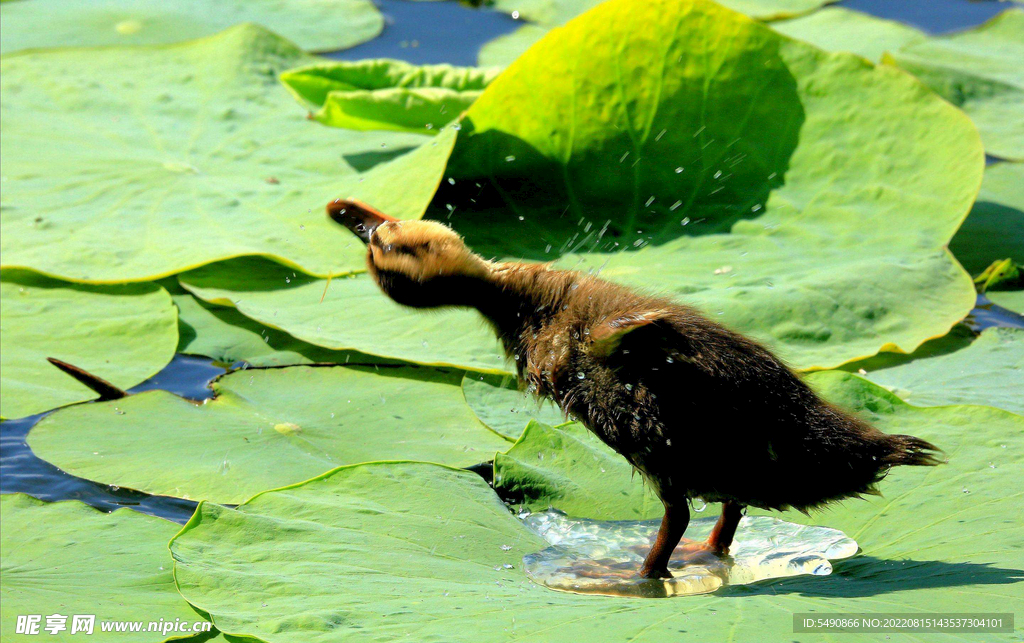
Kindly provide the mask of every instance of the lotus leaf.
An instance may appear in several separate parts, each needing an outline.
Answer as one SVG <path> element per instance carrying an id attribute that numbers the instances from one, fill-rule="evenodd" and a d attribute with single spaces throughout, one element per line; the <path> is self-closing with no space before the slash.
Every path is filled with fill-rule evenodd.
<path id="1" fill-rule="evenodd" d="M 910 43 L 892 54 L 887 60 L 909 71 L 945 98 L 965 111 L 980 129 L 987 154 L 1007 159 L 1024 160 L 1024 67 L 1024 9 L 1014 8 L 1006 11 L 976 29 Z"/>
<path id="2" fill-rule="evenodd" d="M 167 542 L 180 527 L 174 523 L 125 509 L 106 514 L 77 501 L 46 503 L 22 494 L 0 496 L 0 515 L 4 528 L 0 533 L 3 555 L 0 565 L 0 617 L 3 623 L 5 641 L 22 643 L 42 639 L 51 641 L 72 642 L 81 640 L 135 642 L 147 643 L 189 636 L 192 632 L 163 635 L 159 632 L 101 632 L 101 623 L 109 621 L 139 621 L 145 624 L 161 619 L 172 622 L 178 619 L 193 624 L 204 620 L 176 591 L 172 575 L 172 562 L 167 550 Z M 14 634 L 17 616 L 38 615 L 43 616 L 38 634 Z M 72 617 L 76 615 L 95 615 L 93 634 L 71 633 Z M 58 614 L 67 617 L 64 630 L 52 634 L 45 630 L 47 615 Z"/>
<path id="3" fill-rule="evenodd" d="M 519 499 L 525 509 L 536 511 L 553 507 L 574 517 L 601 520 L 639 520 L 662 517 L 664 505 L 621 456 L 613 451 L 582 425 L 577 423 L 568 424 L 555 428 L 535 421 L 530 423 L 523 435 L 508 452 L 496 455 L 494 462 L 494 486 L 503 497 Z"/>
<path id="4" fill-rule="evenodd" d="M 563 414 L 550 400 L 541 400 L 523 391 L 518 390 L 516 377 L 509 375 L 492 375 L 476 373 L 467 373 L 463 379 L 462 388 L 467 403 L 481 421 L 493 430 L 512 440 L 519 438 L 528 424 L 534 420 L 552 424 L 560 424 L 564 422 Z"/>
<path id="5" fill-rule="evenodd" d="M 84 2 L 69 0 L 31 0 L 5 3 L 1 12 L 0 49 L 4 54 L 27 48 L 172 43 L 208 35 L 239 23 L 248 22 L 271 27 L 306 50 L 329 51 L 344 49 L 374 38 L 383 30 L 384 19 L 369 0 L 208 0 L 91 0 Z"/>
<path id="6" fill-rule="evenodd" d="M 281 79 L 298 99 L 310 107 L 314 118 L 327 125 L 358 130 L 389 130 L 427 134 L 435 133 L 467 109 L 496 74 L 496 70 L 434 65 L 417 66 L 396 60 L 381 59 L 352 62 L 320 63 L 282 73 Z"/>
<path id="7" fill-rule="evenodd" d="M 89 479 L 157 494 L 238 503 L 258 492 L 311 478 L 342 464 L 405 458 L 465 466 L 491 460 L 496 451 L 508 448 L 508 442 L 484 426 L 463 402 L 460 373 L 413 366 L 319 367 L 295 366 L 277 369 L 235 371 L 212 383 L 217 398 L 200 406 L 164 391 L 150 391 L 112 402 L 75 407 L 46 417 L 29 433 L 28 442 L 36 454 L 68 472 Z"/>
<path id="8" fill-rule="evenodd" d="M 883 353 L 873 359 L 876 370 L 871 370 L 866 377 L 890 390 L 906 401 L 917 406 L 930 406 L 956 404 L 984 404 L 1024 415 L 1024 328 L 996 328 L 984 330 L 979 337 L 963 345 L 963 340 L 933 340 L 936 345 L 931 355 L 894 356 L 887 358 Z"/>
<path id="9" fill-rule="evenodd" d="M 992 291 L 985 294 L 993 303 L 1024 316 L 1024 291 L 1020 290 L 1014 291 Z"/>
<path id="10" fill-rule="evenodd" d="M 316 279 L 257 258 L 246 258 L 209 266 L 181 275 L 180 283 L 199 298 L 211 303 L 235 307 L 243 314 L 265 325 L 280 329 L 305 342 L 326 348 L 354 350 L 380 357 L 398 359 L 424 364 L 455 366 L 489 372 L 508 372 L 493 332 L 486 327 L 478 314 L 468 310 L 454 310 L 429 314 L 400 306 L 384 296 L 366 274 L 330 280 Z"/>
<path id="11" fill-rule="evenodd" d="M 354 351 L 335 351 L 303 342 L 279 330 L 262 325 L 246 317 L 233 308 L 209 304 L 190 295 L 173 282 L 181 292 L 171 294 L 180 314 L 178 319 L 180 334 L 178 352 L 209 357 L 221 363 L 232 364 L 239 362 L 258 367 L 300 365 L 319 363 L 367 363 L 385 361 Z"/>
<path id="12" fill-rule="evenodd" d="M 699 1 L 641 3 L 611 0 L 547 35 L 490 85 L 467 113 L 449 168 L 454 188 L 445 181 L 430 215 L 448 221 L 484 254 L 560 260 L 558 265 L 600 271 L 606 278 L 684 297 L 716 319 L 765 341 L 800 369 L 832 367 L 885 349 L 909 352 L 929 338 L 943 335 L 973 307 L 974 295 L 969 278 L 944 249 L 976 197 L 983 169 L 983 153 L 976 131 L 962 113 L 897 69 L 874 66 L 854 55 L 827 53 L 711 3 Z M 460 200 L 458 181 L 482 183 L 483 188 Z"/>
<path id="13" fill-rule="evenodd" d="M 111 286 L 85 286 L 56 281 L 27 271 L 4 269 L 0 275 L 0 415 L 9 418 L 28 416 L 60 406 L 96 398 L 97 394 L 45 361 L 47 357 L 54 357 L 79 367 L 122 388 L 129 388 L 156 374 L 173 358 L 178 335 L 176 311 L 167 292 L 155 284 Z"/>
<path id="14" fill-rule="evenodd" d="M 193 605 L 210 612 L 217 627 L 226 633 L 255 635 L 269 643 L 340 641 L 372 631 L 392 639 L 461 641 L 676 640 L 683 636 L 711 642 L 761 640 L 766 631 L 790 630 L 793 612 L 844 610 L 854 612 L 1012 612 L 1021 601 L 1024 530 L 1015 516 L 1022 497 L 1020 451 L 1024 446 L 1024 419 L 985 406 L 915 409 L 872 384 L 846 374 L 815 374 L 813 378 L 836 399 L 866 410 L 875 419 L 938 442 L 950 453 L 949 465 L 896 471 L 883 483 L 886 497 L 846 503 L 810 518 L 785 513 L 789 521 L 840 528 L 861 543 L 864 555 L 837 564 L 833 575 L 727 589 L 715 595 L 661 601 L 587 596 L 550 591 L 525 579 L 520 558 L 547 545 L 515 519 L 482 480 L 468 473 L 420 463 L 379 463 L 341 468 L 307 483 L 259 495 L 235 509 L 204 503 L 171 545 L 178 588 Z M 893 642 L 918 640 L 918 634 L 891 634 Z M 950 640 L 976 640 L 976 634 L 948 635 Z M 1010 641 L 1013 635 L 992 635 L 985 640 Z"/>
<path id="15" fill-rule="evenodd" d="M 0 246 L 4 266 L 25 267 L 73 281 L 116 282 L 154 279 L 218 260 L 241 255 L 264 255 L 317 274 L 338 274 L 362 267 L 363 251 L 352 235 L 326 220 L 322 209 L 331 198 L 350 196 L 375 201 L 398 217 L 419 217 L 436 188 L 448 154 L 449 138 L 395 133 L 366 133 L 310 127 L 275 78 L 279 71 L 316 61 L 282 38 L 253 25 L 242 25 L 208 38 L 175 45 L 52 50 L 2 57 L 2 119 L 19 125 L 4 132 L 0 170 L 4 177 L 1 219 L 4 233 Z M 352 167 L 394 149 L 406 149 L 425 141 L 424 147 L 358 174 Z"/>
<path id="16" fill-rule="evenodd" d="M 969 215 L 950 243 L 950 249 L 965 268 L 973 275 L 981 273 L 995 260 L 1009 258 L 1024 264 L 1024 205 L 1024 164 L 1012 163 L 998 163 L 986 168 L 981 190 Z"/>
<path id="17" fill-rule="evenodd" d="M 899 22 L 879 18 L 863 13 L 839 7 L 827 7 L 813 13 L 793 19 L 772 23 L 772 28 L 785 35 L 805 41 L 828 51 L 852 52 L 874 61 L 879 61 L 884 53 L 894 51 L 912 42 L 926 38 L 924 33 L 912 27 Z"/>
<path id="18" fill-rule="evenodd" d="M 544 26 L 533 24 L 525 24 L 512 32 L 495 38 L 483 45 L 478 53 L 477 62 L 480 66 L 491 67 L 504 67 L 510 64 L 531 46 L 542 38 L 550 30 Z"/>

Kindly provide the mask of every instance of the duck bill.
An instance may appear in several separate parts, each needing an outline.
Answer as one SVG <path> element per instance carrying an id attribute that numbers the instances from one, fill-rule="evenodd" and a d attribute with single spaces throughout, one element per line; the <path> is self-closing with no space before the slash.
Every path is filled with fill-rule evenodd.
<path id="1" fill-rule="evenodd" d="M 355 200 L 337 199 L 327 205 L 327 214 L 334 221 L 346 227 L 365 243 L 368 243 L 374 230 L 383 223 L 391 221 L 398 221 L 394 217 L 390 217 L 367 205 Z"/>

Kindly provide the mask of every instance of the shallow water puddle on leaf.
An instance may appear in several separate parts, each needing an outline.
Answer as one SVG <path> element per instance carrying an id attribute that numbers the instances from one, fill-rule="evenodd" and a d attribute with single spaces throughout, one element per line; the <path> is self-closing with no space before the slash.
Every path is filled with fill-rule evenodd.
<path id="1" fill-rule="evenodd" d="M 839 530 L 825 527 L 801 525 L 766 516 L 743 516 L 729 556 L 721 558 L 707 552 L 693 553 L 677 548 L 668 566 L 674 577 L 667 579 L 643 579 L 636 574 L 658 531 L 659 521 L 609 521 L 574 519 L 555 509 L 527 516 L 523 522 L 540 534 L 552 546 L 523 557 L 524 571 L 531 580 L 552 589 L 576 593 L 655 598 L 710 593 L 726 585 L 738 585 L 801 575 L 828 575 L 833 571 L 830 561 L 855 556 L 858 544 Z M 706 539 L 716 521 L 714 517 L 691 520 L 684 543 Z"/>

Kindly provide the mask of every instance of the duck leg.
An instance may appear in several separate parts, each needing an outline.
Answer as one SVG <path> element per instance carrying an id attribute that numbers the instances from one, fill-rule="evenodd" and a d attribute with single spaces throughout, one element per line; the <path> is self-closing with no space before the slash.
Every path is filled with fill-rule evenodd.
<path id="1" fill-rule="evenodd" d="M 685 502 L 680 505 L 665 505 L 665 513 L 657 537 L 640 570 L 640 576 L 644 578 L 671 578 L 672 574 L 668 571 L 667 564 L 675 548 L 679 542 L 688 525 L 690 515 L 688 506 Z"/>
<path id="2" fill-rule="evenodd" d="M 730 545 L 731 545 L 742 514 L 743 506 L 733 501 L 726 501 L 723 506 L 721 514 L 707 541 L 708 548 L 716 554 L 728 554 Z"/>

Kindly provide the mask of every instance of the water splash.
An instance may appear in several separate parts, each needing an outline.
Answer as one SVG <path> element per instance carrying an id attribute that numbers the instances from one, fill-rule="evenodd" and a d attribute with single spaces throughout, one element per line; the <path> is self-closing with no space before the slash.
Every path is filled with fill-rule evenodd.
<path id="1" fill-rule="evenodd" d="M 687 543 L 705 540 L 717 518 L 691 519 L 686 538 L 674 554 L 669 564 L 673 579 L 641 579 L 636 574 L 657 532 L 660 521 L 604 521 L 573 519 L 554 509 L 525 516 L 524 523 L 543 537 L 552 546 L 523 558 L 524 571 L 533 581 L 550 588 L 567 592 L 639 597 L 665 597 L 710 593 L 725 585 L 736 585 L 800 575 L 829 575 L 833 569 L 830 561 L 856 555 L 858 544 L 839 530 L 795 524 L 767 516 L 743 516 L 729 555 L 724 557 L 686 547 Z"/>

